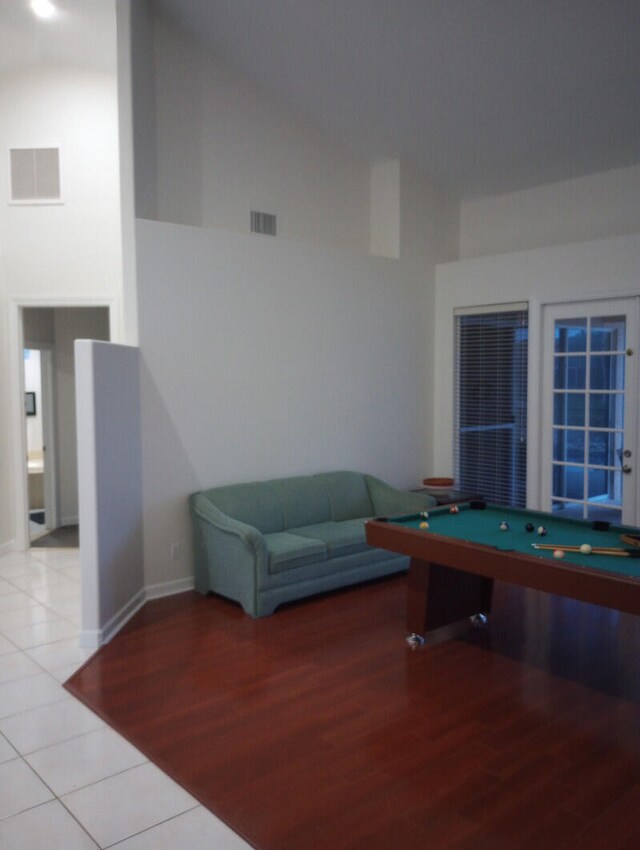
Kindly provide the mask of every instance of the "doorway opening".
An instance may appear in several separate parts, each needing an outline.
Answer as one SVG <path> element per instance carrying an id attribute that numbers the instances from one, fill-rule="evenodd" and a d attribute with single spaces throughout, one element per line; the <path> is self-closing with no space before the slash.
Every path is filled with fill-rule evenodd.
<path id="1" fill-rule="evenodd" d="M 26 478 L 28 539 L 30 547 L 78 548 L 79 540 L 74 345 L 76 339 L 110 340 L 109 307 L 51 307 L 22 307 L 22 326 L 25 403 L 25 436 L 26 454 L 24 472 Z"/>
<path id="2" fill-rule="evenodd" d="M 43 386 L 47 381 L 44 373 L 49 372 L 50 350 L 24 348 L 24 376 L 26 428 L 28 500 L 29 518 L 29 536 L 32 543 L 51 529 L 55 508 L 49 498 L 45 498 L 45 452 L 47 445 L 51 448 L 50 440 L 45 440 L 43 414 L 48 405 L 43 403 Z"/>

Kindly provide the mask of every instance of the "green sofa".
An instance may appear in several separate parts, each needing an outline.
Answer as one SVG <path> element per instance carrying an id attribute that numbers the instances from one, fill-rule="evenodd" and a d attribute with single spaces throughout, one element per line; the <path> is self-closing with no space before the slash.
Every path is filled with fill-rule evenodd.
<path id="1" fill-rule="evenodd" d="M 399 491 L 373 476 L 348 471 L 326 473 L 217 487 L 190 496 L 190 508 L 193 521 L 196 589 L 203 594 L 212 591 L 240 603 L 246 613 L 254 617 L 268 616 L 282 603 L 407 569 L 409 558 L 368 546 L 365 540 L 364 521 L 374 516 L 391 516 L 425 510 L 435 503 L 429 495 Z"/>

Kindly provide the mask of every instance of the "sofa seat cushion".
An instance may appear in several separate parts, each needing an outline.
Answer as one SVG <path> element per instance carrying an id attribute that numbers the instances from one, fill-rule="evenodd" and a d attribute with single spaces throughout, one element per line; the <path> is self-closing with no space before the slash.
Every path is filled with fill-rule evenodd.
<path id="1" fill-rule="evenodd" d="M 270 573 L 277 573 L 312 563 L 324 561 L 327 559 L 327 546 L 321 539 L 313 539 L 308 536 L 300 536 L 295 533 L 287 532 L 277 532 L 265 535 L 265 540 L 267 547 Z"/>
<path id="2" fill-rule="evenodd" d="M 339 522 L 328 522 L 292 529 L 293 533 L 300 536 L 322 541 L 326 546 L 330 557 L 338 557 L 365 551 L 369 548 L 366 539 L 364 524 L 364 519 L 352 519 Z"/>

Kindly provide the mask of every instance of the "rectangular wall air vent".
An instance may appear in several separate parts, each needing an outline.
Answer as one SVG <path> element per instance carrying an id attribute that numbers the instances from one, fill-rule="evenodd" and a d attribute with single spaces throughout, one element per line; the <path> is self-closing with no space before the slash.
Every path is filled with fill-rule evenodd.
<path id="1" fill-rule="evenodd" d="M 256 233 L 273 236 L 276 236 L 276 215 L 252 210 L 251 213 L 251 232 Z"/>
<path id="2" fill-rule="evenodd" d="M 11 148 L 10 156 L 11 201 L 17 203 L 46 203 L 59 202 L 61 198 L 60 183 L 59 148 Z"/>

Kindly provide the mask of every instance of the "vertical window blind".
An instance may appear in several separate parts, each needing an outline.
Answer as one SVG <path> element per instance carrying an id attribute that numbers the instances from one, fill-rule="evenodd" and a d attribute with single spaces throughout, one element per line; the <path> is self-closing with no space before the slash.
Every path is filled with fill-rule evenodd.
<path id="1" fill-rule="evenodd" d="M 526 507 L 528 309 L 526 303 L 455 311 L 455 346 L 456 356 L 455 383 L 454 465 L 458 488 L 481 494 L 488 501 L 498 504 Z"/>

